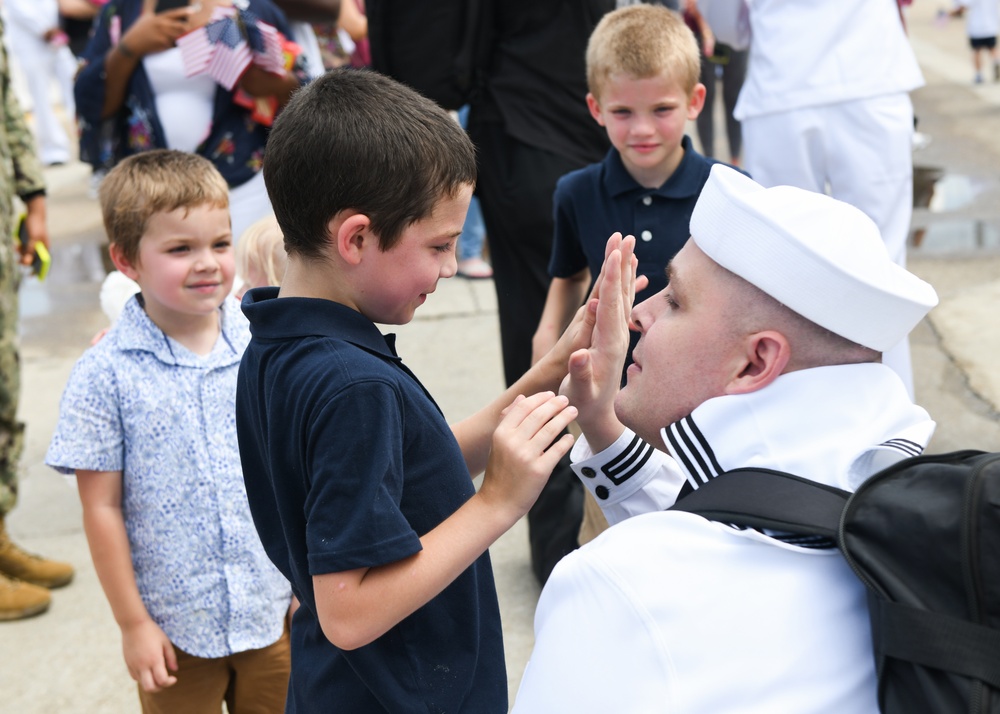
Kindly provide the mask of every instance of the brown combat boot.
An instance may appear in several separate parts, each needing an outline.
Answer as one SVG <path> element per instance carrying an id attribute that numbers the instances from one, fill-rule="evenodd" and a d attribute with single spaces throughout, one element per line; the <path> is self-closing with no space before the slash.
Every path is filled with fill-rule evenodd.
<path id="1" fill-rule="evenodd" d="M 51 601 L 51 595 L 47 589 L 0 575 L 0 621 L 18 620 L 39 614 L 48 609 Z"/>
<path id="2" fill-rule="evenodd" d="M 3 519 L 0 517 L 0 575 L 19 580 L 44 588 L 57 588 L 68 584 L 73 579 L 74 569 L 70 564 L 45 559 L 39 556 L 26 552 L 11 541 L 6 531 Z"/>

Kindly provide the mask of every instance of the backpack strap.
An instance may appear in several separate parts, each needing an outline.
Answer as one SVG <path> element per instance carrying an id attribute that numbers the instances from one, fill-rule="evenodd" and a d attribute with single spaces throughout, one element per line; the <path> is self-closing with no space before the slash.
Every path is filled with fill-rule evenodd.
<path id="1" fill-rule="evenodd" d="M 1000 689 L 1000 632 L 989 627 L 937 612 L 917 609 L 876 597 L 870 599 L 876 653 L 886 656 L 973 678 Z"/>
<path id="2" fill-rule="evenodd" d="M 841 514 L 850 495 L 847 491 L 817 483 L 788 473 L 767 469 L 740 468 L 725 472 L 711 479 L 676 502 L 669 510 L 693 513 L 714 521 L 755 528 L 764 528 L 785 532 L 824 536 L 837 541 Z"/>

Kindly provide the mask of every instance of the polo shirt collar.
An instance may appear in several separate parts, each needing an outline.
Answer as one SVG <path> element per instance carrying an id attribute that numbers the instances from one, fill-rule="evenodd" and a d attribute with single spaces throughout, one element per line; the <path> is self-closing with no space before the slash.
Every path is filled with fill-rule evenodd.
<path id="1" fill-rule="evenodd" d="M 695 161 L 693 155 L 694 151 L 691 140 L 686 134 L 682 140 L 684 156 L 674 173 L 658 189 L 651 189 L 641 186 L 629 173 L 623 163 L 619 152 L 613 146 L 603 161 L 604 173 L 604 185 L 610 196 L 617 197 L 633 191 L 642 196 L 652 195 L 673 199 L 686 198 L 700 194 L 705 181 L 705 168 L 702 162 Z"/>
<path id="2" fill-rule="evenodd" d="M 123 350 L 145 351 L 152 354 L 162 363 L 182 366 L 205 367 L 207 359 L 213 366 L 223 366 L 239 361 L 242 355 L 242 348 L 237 346 L 246 342 L 239 337 L 241 330 L 246 330 L 245 321 L 236 308 L 236 302 L 228 297 L 219 308 L 221 321 L 221 336 L 229 348 L 220 353 L 217 347 L 208 356 L 199 356 L 168 337 L 149 317 L 144 309 L 141 293 L 137 293 L 128 299 L 117 324 L 121 326 L 107 336 L 116 340 L 117 347 Z"/>
<path id="3" fill-rule="evenodd" d="M 395 351 L 395 334 L 383 335 L 374 323 L 356 310 L 331 300 L 299 297 L 278 298 L 279 287 L 264 287 L 249 290 L 244 296 L 241 307 L 249 321 L 252 335 L 259 339 L 287 339 L 314 336 L 337 338 L 393 361 L 402 362 Z"/>

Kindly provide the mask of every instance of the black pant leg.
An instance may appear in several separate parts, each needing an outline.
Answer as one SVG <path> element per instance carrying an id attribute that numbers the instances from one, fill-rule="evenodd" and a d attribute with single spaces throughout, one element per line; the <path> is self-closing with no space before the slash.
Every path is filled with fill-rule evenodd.
<path id="1" fill-rule="evenodd" d="M 580 167 L 578 163 L 524 143 L 508 135 L 500 123 L 487 123 L 472 130 L 479 157 L 479 175 L 477 191 L 481 203 L 494 273 L 506 384 L 511 385 L 530 367 L 532 338 L 541 316 L 550 280 L 548 272 L 554 229 L 552 198 L 556 182 L 562 175 Z"/>
<path id="2" fill-rule="evenodd" d="M 580 167 L 578 163 L 524 143 L 506 134 L 500 123 L 487 123 L 469 128 L 477 147 L 479 160 L 477 191 L 481 203 L 496 287 L 503 359 L 506 384 L 511 385 L 530 368 L 532 338 L 541 316 L 550 280 L 548 270 L 554 227 L 552 198 L 556 182 L 562 175 Z M 561 459 L 528 515 L 529 536 L 532 570 L 542 585 L 559 559 L 577 547 L 583 507 L 583 488 L 571 470 L 568 456 Z"/>

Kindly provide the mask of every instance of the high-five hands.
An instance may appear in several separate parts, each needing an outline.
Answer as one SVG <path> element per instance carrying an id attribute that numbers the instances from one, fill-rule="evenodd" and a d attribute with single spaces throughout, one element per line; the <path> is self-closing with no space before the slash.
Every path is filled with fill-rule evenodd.
<path id="1" fill-rule="evenodd" d="M 636 277 L 637 260 L 634 255 L 635 239 L 631 236 L 623 238 L 617 232 L 608 241 L 604 266 L 586 306 L 585 327 L 581 332 L 589 336 L 589 344 L 574 351 L 569 357 L 569 372 L 560 390 L 579 411 L 577 420 L 592 449 L 597 452 L 613 443 L 624 430 L 614 413 L 614 400 L 619 388 L 622 370 L 629 343 L 630 315 L 636 291 L 646 286 L 646 277 Z"/>

